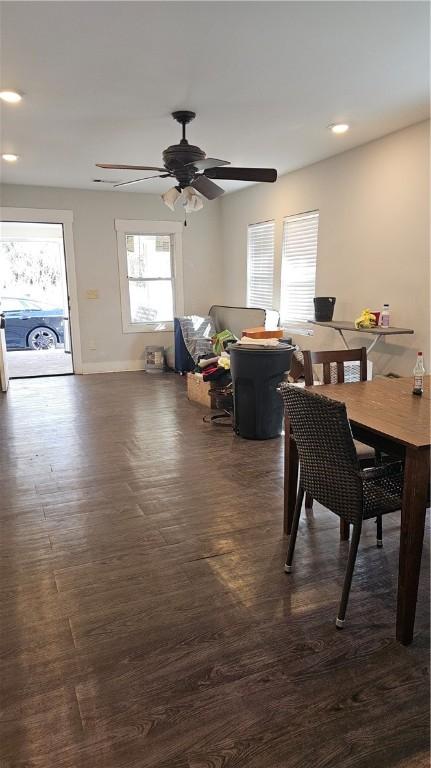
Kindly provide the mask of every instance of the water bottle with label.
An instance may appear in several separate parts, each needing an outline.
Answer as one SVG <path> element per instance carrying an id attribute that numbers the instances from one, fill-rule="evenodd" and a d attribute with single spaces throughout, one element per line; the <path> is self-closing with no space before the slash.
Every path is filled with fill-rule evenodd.
<path id="1" fill-rule="evenodd" d="M 423 356 L 422 352 L 418 352 L 416 364 L 413 371 L 414 380 L 413 387 L 413 394 L 418 395 L 423 395 L 423 390 L 424 378 L 425 372 L 423 360 Z"/>
<path id="2" fill-rule="evenodd" d="M 389 327 L 390 323 L 390 319 L 389 304 L 384 304 L 380 319 L 380 325 L 383 327 Z"/>

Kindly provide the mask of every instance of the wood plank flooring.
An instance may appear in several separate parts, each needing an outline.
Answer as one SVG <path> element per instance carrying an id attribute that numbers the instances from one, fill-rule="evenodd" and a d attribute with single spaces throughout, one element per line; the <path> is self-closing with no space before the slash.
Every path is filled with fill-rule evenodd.
<path id="1" fill-rule="evenodd" d="M 130 373 L 12 381 L 9 393 L 0 399 L 0 555 L 1 661 L 0 768 L 376 768 L 422 768 L 428 765 L 428 545 L 425 549 L 414 644 L 406 649 L 394 641 L 399 515 L 384 517 L 384 550 L 375 549 L 375 523 L 368 521 L 360 548 L 345 629 L 339 633 L 334 626 L 347 552 L 346 543 L 339 543 L 337 518 L 318 506 L 301 521 L 293 575 L 282 573 L 286 544 L 282 536 L 282 440 L 251 442 L 235 437 L 230 430 L 201 422 L 205 409 L 187 401 L 184 380 L 172 374 Z"/>

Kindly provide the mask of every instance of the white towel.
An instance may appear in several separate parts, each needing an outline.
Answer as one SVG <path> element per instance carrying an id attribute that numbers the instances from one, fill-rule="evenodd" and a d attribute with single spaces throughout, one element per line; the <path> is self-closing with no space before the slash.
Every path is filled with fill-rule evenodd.
<path id="1" fill-rule="evenodd" d="M 246 336 L 242 336 L 239 342 L 240 346 L 248 346 L 271 347 L 277 347 L 279 344 L 279 338 L 253 338 Z"/>

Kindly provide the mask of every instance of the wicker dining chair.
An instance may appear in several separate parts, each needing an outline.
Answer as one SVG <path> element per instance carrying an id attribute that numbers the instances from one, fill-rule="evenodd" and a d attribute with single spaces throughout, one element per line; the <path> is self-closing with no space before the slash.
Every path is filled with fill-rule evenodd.
<path id="1" fill-rule="evenodd" d="M 350 368 L 349 381 L 367 381 L 367 352 L 366 347 L 354 349 L 319 351 L 303 350 L 305 386 L 312 386 L 314 382 L 314 365 L 322 365 L 322 384 L 328 384 L 345 383 L 346 363 Z M 376 462 L 381 463 L 381 455 L 374 448 L 354 439 L 355 446 L 360 464 L 365 467 L 372 465 Z M 383 534 L 382 519 L 380 515 L 376 520 L 377 526 L 377 547 L 383 547 Z M 340 540 L 349 540 L 349 526 L 344 520 L 340 520 Z M 311 509 L 313 505 L 313 498 L 306 493 L 305 502 L 306 509 Z"/>
<path id="2" fill-rule="evenodd" d="M 339 629 L 344 626 L 347 605 L 361 532 L 363 520 L 399 510 L 401 506 L 403 475 L 402 462 L 398 461 L 363 469 L 360 466 L 344 404 L 307 390 L 283 383 L 280 388 L 293 436 L 297 446 L 300 465 L 300 479 L 285 568 L 288 574 L 291 570 L 304 493 L 309 493 L 315 499 L 353 527 L 343 590 L 336 625 Z"/>

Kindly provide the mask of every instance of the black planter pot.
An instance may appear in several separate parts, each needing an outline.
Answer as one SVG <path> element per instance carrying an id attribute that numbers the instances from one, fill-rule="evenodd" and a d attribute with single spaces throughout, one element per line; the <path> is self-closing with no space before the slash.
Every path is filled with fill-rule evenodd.
<path id="1" fill-rule="evenodd" d="M 335 297 L 314 297 L 315 315 L 315 320 L 319 322 L 328 322 L 332 321 L 336 299 Z"/>

